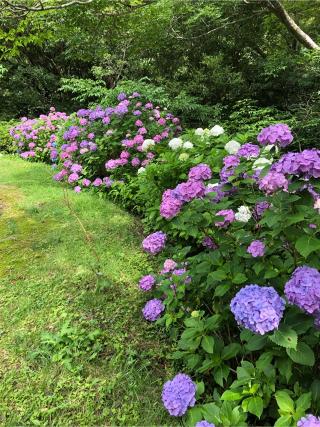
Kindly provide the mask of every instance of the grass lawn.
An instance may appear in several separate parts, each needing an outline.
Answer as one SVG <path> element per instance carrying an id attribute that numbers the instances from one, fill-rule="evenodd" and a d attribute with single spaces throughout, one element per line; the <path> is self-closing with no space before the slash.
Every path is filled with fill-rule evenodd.
<path id="1" fill-rule="evenodd" d="M 82 425 L 172 425 L 161 405 L 161 385 L 170 373 L 164 355 L 166 344 L 156 328 L 141 319 L 141 309 L 144 299 L 137 287 L 138 278 L 150 268 L 146 256 L 140 251 L 141 235 L 139 224 L 135 219 L 111 203 L 91 194 L 76 194 L 53 181 L 51 168 L 42 164 L 30 163 L 11 157 L 1 156 L 0 162 L 0 425 Z"/>

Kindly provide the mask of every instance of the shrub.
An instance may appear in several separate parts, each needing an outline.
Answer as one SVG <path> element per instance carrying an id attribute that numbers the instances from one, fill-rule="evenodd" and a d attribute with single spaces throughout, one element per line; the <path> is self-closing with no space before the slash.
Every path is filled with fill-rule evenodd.
<path id="1" fill-rule="evenodd" d="M 146 320 L 166 329 L 172 338 L 174 350 L 170 357 L 176 361 L 177 370 L 183 371 L 164 386 L 163 401 L 170 414 L 183 417 L 187 426 L 202 425 L 231 426 L 260 425 L 293 426 L 318 421 L 315 416 L 320 410 L 319 398 L 320 386 L 316 368 L 319 363 L 320 287 L 319 235 L 320 189 L 320 150 L 291 151 L 297 144 L 290 129 L 283 123 L 273 124 L 260 131 L 255 144 L 248 132 L 228 136 L 221 126 L 215 125 L 210 130 L 201 128 L 176 135 L 178 121 L 159 109 L 149 108 L 145 102 L 137 107 L 135 97 L 127 99 L 119 93 L 119 103 L 113 110 L 100 108 L 81 110 L 66 122 L 67 128 L 60 131 L 65 141 L 59 143 L 59 155 L 65 166 L 58 178 L 65 179 L 78 191 L 87 186 L 102 188 L 110 187 L 110 195 L 121 200 L 131 199 L 128 203 L 142 215 L 150 233 L 142 244 L 143 249 L 164 262 L 162 269 L 141 278 L 138 286 L 149 298 L 142 312 Z M 140 133 L 133 112 L 136 107 L 140 109 L 148 136 L 134 140 Z M 141 162 L 149 160 L 137 174 L 138 166 L 127 166 L 136 158 Z M 166 134 L 159 144 L 155 135 L 159 134 L 158 125 Z M 104 162 L 111 170 L 109 176 L 104 176 Z M 148 152 L 153 154 L 152 159 L 145 159 Z"/>

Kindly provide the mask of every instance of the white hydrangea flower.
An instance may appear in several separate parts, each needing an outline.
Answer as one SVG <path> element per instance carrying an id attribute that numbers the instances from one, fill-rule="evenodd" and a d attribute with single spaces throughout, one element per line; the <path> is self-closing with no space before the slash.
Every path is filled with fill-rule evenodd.
<path id="1" fill-rule="evenodd" d="M 181 153 L 179 156 L 179 160 L 181 161 L 185 161 L 189 158 L 189 154 L 185 153 Z"/>
<path id="2" fill-rule="evenodd" d="M 224 149 L 230 154 L 237 154 L 241 146 L 242 145 L 238 142 L 234 140 L 230 140 L 225 146 Z"/>
<path id="3" fill-rule="evenodd" d="M 218 184 L 220 183 L 209 183 L 208 185 L 207 183 L 207 188 L 210 189 L 212 189 L 220 185 Z"/>
<path id="4" fill-rule="evenodd" d="M 155 143 L 153 139 L 147 139 L 145 140 L 144 141 L 142 145 L 141 144 L 142 151 L 148 151 L 148 150 L 150 147 L 155 145 Z"/>
<path id="5" fill-rule="evenodd" d="M 192 142 L 188 141 L 187 141 L 183 143 L 183 148 L 186 149 L 192 149 L 194 146 Z"/>
<path id="6" fill-rule="evenodd" d="M 245 223 L 249 221 L 252 215 L 249 208 L 246 206 L 241 206 L 238 208 L 238 212 L 235 215 L 235 219 L 240 222 L 244 222 Z"/>
<path id="7" fill-rule="evenodd" d="M 219 125 L 216 125 L 214 126 L 210 129 L 209 134 L 212 136 L 219 136 L 223 134 L 224 133 L 224 129 Z"/>
<path id="8" fill-rule="evenodd" d="M 195 129 L 195 135 L 199 136 L 203 136 L 204 132 L 205 132 L 203 128 L 199 128 Z"/>
<path id="9" fill-rule="evenodd" d="M 144 167 L 140 167 L 137 171 L 137 174 L 140 174 L 145 172 L 145 168 Z"/>
<path id="10" fill-rule="evenodd" d="M 168 145 L 172 150 L 176 150 L 182 147 L 183 143 L 183 140 L 180 138 L 173 138 L 173 139 L 169 141 Z"/>
<path id="11" fill-rule="evenodd" d="M 271 165 L 272 163 L 272 159 L 268 159 L 263 157 L 261 157 L 254 161 L 252 168 L 255 170 L 260 169 L 261 169 L 268 165 Z"/>

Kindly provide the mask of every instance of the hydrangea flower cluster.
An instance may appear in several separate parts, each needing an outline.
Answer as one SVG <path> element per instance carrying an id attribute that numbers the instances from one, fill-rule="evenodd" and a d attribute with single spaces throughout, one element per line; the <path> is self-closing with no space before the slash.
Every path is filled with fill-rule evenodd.
<path id="1" fill-rule="evenodd" d="M 259 134 L 257 138 L 258 142 L 262 145 L 278 145 L 283 148 L 289 145 L 293 141 L 293 136 L 289 127 L 285 124 L 278 123 L 280 124 L 271 125 L 263 129 Z"/>
<path id="2" fill-rule="evenodd" d="M 188 181 L 177 185 L 176 189 L 168 189 L 163 193 L 160 208 L 160 215 L 167 219 L 171 219 L 177 215 L 181 210 L 182 206 L 196 198 L 201 198 L 205 196 L 206 192 L 206 188 L 203 181 L 211 178 L 212 174 L 210 167 L 205 164 L 200 164 L 190 169 L 188 176 Z"/>
<path id="3" fill-rule="evenodd" d="M 21 123 L 10 129 L 9 133 L 13 137 L 15 147 L 22 158 L 26 159 L 39 158 L 42 160 L 54 163 L 58 160 L 57 138 L 56 133 L 59 128 L 68 118 L 67 114 L 62 112 L 56 112 L 54 107 L 51 107 L 48 115 L 41 115 L 36 119 L 28 119 L 25 117 L 21 119 Z"/>
<path id="4" fill-rule="evenodd" d="M 195 426 L 196 427 L 214 427 L 216 426 L 212 423 L 207 422 L 209 421 L 203 420 L 198 422 L 197 422 Z"/>
<path id="5" fill-rule="evenodd" d="M 142 311 L 143 315 L 145 319 L 151 322 L 156 321 L 161 315 L 161 314 L 165 309 L 163 302 L 159 299 L 154 298 L 156 299 L 149 300 L 145 305 Z"/>
<path id="6" fill-rule="evenodd" d="M 139 284 L 140 289 L 144 291 L 150 291 L 153 287 L 156 281 L 154 277 L 151 275 L 145 275 L 140 279 Z"/>
<path id="7" fill-rule="evenodd" d="M 320 273 L 317 269 L 307 266 L 303 266 L 297 268 L 293 273 L 290 279 L 285 286 L 285 294 L 290 304 L 294 304 L 307 313 L 312 314 L 317 314 L 320 310 Z"/>
<path id="8" fill-rule="evenodd" d="M 232 300 L 230 306 L 232 313 L 233 313 L 238 324 L 248 329 L 257 334 L 263 335 L 266 333 L 278 328 L 280 322 L 285 308 L 285 301 L 277 293 L 273 287 L 262 287 L 252 284 L 254 285 L 248 285 L 241 289 Z"/>
<path id="9" fill-rule="evenodd" d="M 208 249 L 212 249 L 213 250 L 218 248 L 218 246 L 211 237 L 207 236 L 205 236 L 202 241 L 202 245 L 206 248 Z"/>
<path id="10" fill-rule="evenodd" d="M 225 210 L 221 210 L 217 212 L 216 211 L 216 216 L 221 216 L 225 218 L 221 221 L 217 221 L 215 224 L 215 226 L 223 228 L 227 227 L 229 224 L 235 221 L 235 214 L 233 210 L 231 209 L 227 209 Z"/>
<path id="11" fill-rule="evenodd" d="M 249 221 L 252 216 L 250 209 L 246 206 L 240 206 L 235 214 L 235 220 L 240 222 L 244 222 L 245 223 Z"/>
<path id="12" fill-rule="evenodd" d="M 287 191 L 288 189 L 288 185 L 289 183 L 284 174 L 272 171 L 271 171 L 261 179 L 259 185 L 259 189 L 263 191 L 267 194 L 271 194 L 275 192 L 280 189 Z"/>
<path id="13" fill-rule="evenodd" d="M 168 381 L 164 384 L 162 394 L 162 400 L 165 408 L 166 408 L 170 415 L 178 417 L 184 415 L 189 407 L 193 407 L 196 401 L 195 397 L 196 389 L 196 385 L 189 376 L 185 374 L 179 373 L 170 381 Z"/>
<path id="14" fill-rule="evenodd" d="M 251 242 L 247 249 L 247 253 L 251 254 L 253 258 L 257 257 L 261 257 L 264 256 L 265 250 L 265 245 L 262 241 L 258 240 L 255 240 Z"/>
<path id="15" fill-rule="evenodd" d="M 249 143 L 246 143 L 241 146 L 237 153 L 238 156 L 247 159 L 255 158 L 259 157 L 260 153 L 260 149 L 257 145 Z"/>
<path id="16" fill-rule="evenodd" d="M 258 202 L 255 206 L 253 211 L 253 215 L 256 220 L 259 220 L 262 216 L 265 211 L 270 207 L 270 203 L 266 201 L 261 201 L 263 202 Z"/>
<path id="17" fill-rule="evenodd" d="M 308 414 L 300 419 L 297 423 L 297 427 L 320 427 L 320 418 L 315 416 L 311 414 Z"/>
<path id="18" fill-rule="evenodd" d="M 312 177 L 315 178 L 320 178 L 320 150 L 314 149 L 306 149 L 299 153 L 288 153 L 284 155 L 273 165 L 271 169 L 276 172 L 286 175 L 293 175 L 302 176 L 308 178 Z"/>
<path id="19" fill-rule="evenodd" d="M 142 245 L 143 249 L 147 252 L 153 255 L 157 254 L 163 250 L 165 246 L 167 237 L 165 233 L 164 233 L 160 231 L 153 233 L 149 235 L 143 240 Z"/>

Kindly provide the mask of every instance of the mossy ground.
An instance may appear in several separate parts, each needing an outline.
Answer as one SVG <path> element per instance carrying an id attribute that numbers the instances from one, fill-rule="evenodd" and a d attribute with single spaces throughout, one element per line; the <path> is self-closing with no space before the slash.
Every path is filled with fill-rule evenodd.
<path id="1" fill-rule="evenodd" d="M 150 268 L 146 257 L 140 250 L 141 237 L 136 220 L 112 204 L 91 194 L 75 194 L 52 181 L 52 172 L 47 165 L 26 162 L 12 157 L 1 156 L 0 161 L 0 424 L 5 425 L 144 425 L 162 425 L 170 423 L 160 402 L 161 386 L 166 376 L 170 375 L 164 354 L 166 344 L 155 328 L 142 320 L 140 312 L 144 297 L 137 291 L 138 277 Z M 98 350 L 91 361 L 93 341 L 88 346 L 80 340 L 96 329 L 100 331 Z M 58 340 L 50 347 L 44 346 L 43 335 L 48 331 Z M 62 333 L 67 321 L 72 331 L 67 336 Z M 77 217 L 88 232 L 87 241 Z M 102 282 L 105 288 L 96 290 Z M 72 364 L 64 363 L 69 358 Z M 102 280 L 97 272 L 103 273 Z"/>

